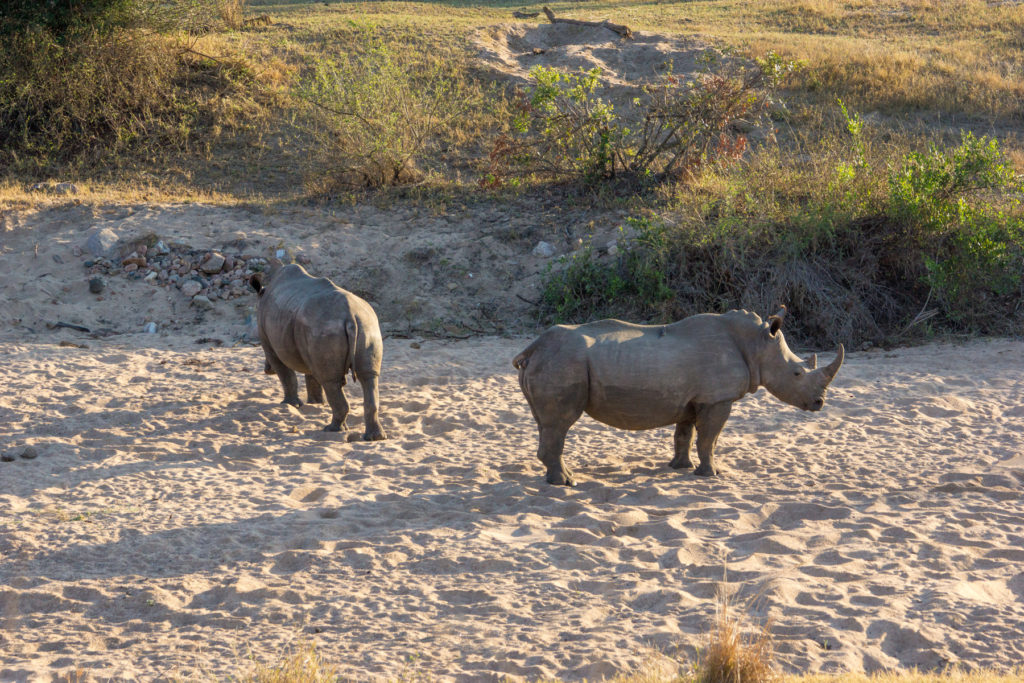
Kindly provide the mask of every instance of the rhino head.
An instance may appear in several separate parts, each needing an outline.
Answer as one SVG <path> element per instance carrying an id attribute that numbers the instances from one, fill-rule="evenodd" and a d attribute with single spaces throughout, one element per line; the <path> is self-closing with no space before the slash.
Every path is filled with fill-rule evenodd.
<path id="1" fill-rule="evenodd" d="M 268 268 L 263 271 L 254 273 L 249 277 L 248 281 L 252 289 L 261 297 L 274 275 L 278 273 L 284 264 L 278 258 L 270 258 L 268 261 Z"/>
<path id="2" fill-rule="evenodd" d="M 795 355 L 788 347 L 780 329 L 787 310 L 783 307 L 774 315 L 769 317 L 761 327 L 762 342 L 757 360 L 760 384 L 778 399 L 804 410 L 819 411 L 824 405 L 826 391 L 844 361 L 844 346 L 839 344 L 835 359 L 828 365 L 818 369 L 816 354 L 805 362 Z"/>

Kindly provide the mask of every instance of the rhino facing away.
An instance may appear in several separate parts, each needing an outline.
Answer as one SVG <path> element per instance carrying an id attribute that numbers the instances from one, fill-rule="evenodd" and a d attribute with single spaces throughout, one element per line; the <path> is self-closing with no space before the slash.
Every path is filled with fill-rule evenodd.
<path id="1" fill-rule="evenodd" d="M 324 431 L 339 431 L 344 429 L 349 406 L 342 389 L 348 373 L 352 372 L 363 388 L 365 428 L 364 440 L 381 440 L 387 437 L 378 419 L 378 382 L 383 352 L 382 339 L 376 314 L 367 302 L 324 278 L 313 278 L 300 266 L 274 264 L 267 274 L 251 276 L 250 283 L 259 296 L 257 307 L 258 334 L 266 357 L 265 372 L 277 374 L 284 389 L 284 403 L 300 406 L 296 373 L 304 373 L 308 403 L 322 403 L 325 394 L 332 411 L 332 419 Z"/>
<path id="2" fill-rule="evenodd" d="M 690 450 L 696 429 L 699 464 L 694 474 L 709 476 L 717 474 L 714 446 L 735 401 L 763 386 L 778 399 L 805 410 L 816 411 L 823 407 L 826 389 L 843 363 L 844 349 L 840 343 L 835 359 L 826 367 L 816 369 L 816 355 L 805 363 L 789 350 L 781 330 L 786 307 L 763 322 L 757 314 L 744 311 L 696 315 L 668 325 L 638 325 L 616 320 L 604 320 L 582 325 L 551 327 L 513 360 L 522 389 L 539 427 L 538 457 L 547 469 L 547 483 L 574 486 L 572 475 L 562 459 L 566 433 L 584 412 L 598 421 L 621 429 L 640 430 L 675 425 L 674 456 L 668 465 L 676 469 L 692 468 Z"/>

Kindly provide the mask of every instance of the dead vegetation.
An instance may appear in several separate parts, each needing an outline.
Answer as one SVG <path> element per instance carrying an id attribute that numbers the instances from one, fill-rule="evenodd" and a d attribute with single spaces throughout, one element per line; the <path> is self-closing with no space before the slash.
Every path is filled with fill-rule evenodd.
<path id="1" fill-rule="evenodd" d="M 555 18 L 630 26 L 630 31 L 700 33 L 737 57 L 770 54 L 758 73 L 789 78 L 781 99 L 757 96 L 751 82 L 714 71 L 648 88 L 649 107 L 612 109 L 597 99 L 577 98 L 555 116 L 531 102 L 532 147 L 520 135 L 523 94 L 476 67 L 468 36 L 481 26 L 509 20 L 507 7 L 495 5 L 444 11 L 432 6 L 328 6 L 305 3 L 247 9 L 240 0 L 225 0 L 187 18 L 185 34 L 150 15 L 152 30 L 126 23 L 115 42 L 87 30 L 67 45 L 43 32 L 5 33 L 0 62 L 14 78 L 0 85 L 0 192 L 9 199 L 32 201 L 27 189 L 39 180 L 77 181 L 87 197 L 196 198 L 226 202 L 360 201 L 372 187 L 390 202 L 503 202 L 510 194 L 537 193 L 628 209 L 636 218 L 665 226 L 659 245 L 628 252 L 632 241 L 621 240 L 616 257 L 581 228 L 566 238 L 586 245 L 553 269 L 539 312 L 541 318 L 577 321 L 606 314 L 654 321 L 737 306 L 763 311 L 785 301 L 794 313 L 794 336 L 808 343 L 895 343 L 938 332 L 1001 333 L 1016 329 L 1023 309 L 1019 278 L 1002 276 L 1021 266 L 1020 197 L 1012 181 L 986 190 L 986 208 L 936 219 L 946 227 L 920 229 L 928 200 L 909 213 L 897 211 L 890 180 L 913 154 L 957 148 L 961 126 L 996 132 L 1007 170 L 1020 172 L 1022 143 L 1013 131 L 1021 116 L 1021 15 L 1011 7 L 970 0 L 958 3 L 832 2 L 744 3 L 732 7 L 694 2 L 668 9 L 619 3 L 592 9 L 554 4 L 549 9 Z M 539 69 L 534 76 L 578 90 L 602 77 Z M 836 104 L 837 95 L 862 119 L 857 146 Z"/>

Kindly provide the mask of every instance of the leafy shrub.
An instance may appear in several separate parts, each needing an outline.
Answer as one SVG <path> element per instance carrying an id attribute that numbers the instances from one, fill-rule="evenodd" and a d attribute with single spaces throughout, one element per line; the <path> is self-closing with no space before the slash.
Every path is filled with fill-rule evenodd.
<path id="1" fill-rule="evenodd" d="M 195 95 L 184 91 L 196 82 L 195 73 L 210 71 L 204 60 L 196 60 L 179 34 L 169 37 L 158 32 L 165 29 L 202 31 L 214 25 L 223 2 L 197 3 L 185 0 L 157 3 L 140 0 L 96 0 L 32 2 L 20 0 L 0 20 L 0 161 L 7 165 L 40 169 L 70 162 L 88 162 L 135 147 L 184 144 L 203 115 L 217 118 L 216 107 L 205 111 Z"/>
<path id="2" fill-rule="evenodd" d="M 104 32 L 131 25 L 133 16 L 141 3 L 136 0 L 82 0 L 75 2 L 56 0 L 8 0 L 3 15 L 0 19 L 0 33 L 15 33 L 30 27 L 46 31 L 59 40 L 81 30 Z"/>
<path id="3" fill-rule="evenodd" d="M 1024 190 L 993 140 L 964 134 L 959 144 L 945 149 L 936 145 L 923 152 L 886 154 L 872 144 L 870 133 L 856 114 L 846 111 L 837 132 L 789 150 L 761 148 L 743 164 L 717 169 L 677 189 L 675 210 L 645 223 L 657 241 L 620 240 L 620 253 L 611 258 L 586 248 L 549 273 L 540 310 L 542 317 L 574 322 L 609 316 L 667 321 L 706 311 L 721 312 L 735 307 L 766 312 L 785 302 L 793 313 L 789 333 L 799 341 L 828 347 L 836 342 L 881 344 L 931 330 L 1003 333 L 1019 330 L 1024 314 Z"/>
<path id="4" fill-rule="evenodd" d="M 933 146 L 926 152 L 908 154 L 889 176 L 889 213 L 894 220 L 902 224 L 923 254 L 927 273 L 926 280 L 945 305 L 945 312 L 952 320 L 964 320 L 980 312 L 977 308 L 985 305 L 987 299 L 1020 293 L 1024 263 L 1024 217 L 1020 212 L 1020 195 L 1024 187 L 1000 152 L 997 140 L 964 133 L 958 147 L 945 151 Z M 1017 194 L 1016 212 L 995 207 L 983 198 L 985 194 Z"/>
<path id="5" fill-rule="evenodd" d="M 469 108 L 478 103 L 478 97 L 450 64 L 427 60 L 391 47 L 373 29 L 363 29 L 363 35 L 358 42 L 366 47 L 361 51 L 342 55 L 335 59 L 321 59 L 312 65 L 312 72 L 296 87 L 296 95 L 315 106 L 319 154 L 332 166 L 337 180 L 346 185 L 378 186 L 413 182 L 423 177 L 417 163 L 435 143 L 438 136 L 456 124 Z"/>
<path id="6" fill-rule="evenodd" d="M 620 228 L 620 239 L 613 256 L 603 259 L 590 242 L 577 252 L 559 260 L 560 269 L 550 271 L 546 279 L 542 296 L 542 307 L 545 315 L 555 322 L 583 321 L 618 313 L 627 308 L 632 315 L 647 318 L 660 312 L 660 308 L 672 300 L 674 293 L 668 285 L 668 244 L 664 225 L 645 219 L 627 219 L 629 230 Z"/>
<path id="7" fill-rule="evenodd" d="M 710 53 L 704 59 L 708 71 L 690 82 L 671 74 L 656 86 L 647 87 L 634 103 L 640 113 L 635 122 L 622 119 L 611 104 L 594 95 L 600 81 L 600 68 L 572 74 L 537 65 L 530 72 L 537 84 L 521 98 L 512 123 L 512 132 L 498 138 L 491 156 L 494 177 L 522 174 L 534 174 L 558 180 L 580 180 L 591 185 L 617 177 L 632 183 L 652 183 L 691 177 L 710 163 L 735 161 L 746 151 L 747 139 L 737 125 L 754 126 L 763 121 L 773 101 L 771 95 L 785 75 L 798 67 L 771 54 L 753 64 L 736 60 L 719 60 Z"/>

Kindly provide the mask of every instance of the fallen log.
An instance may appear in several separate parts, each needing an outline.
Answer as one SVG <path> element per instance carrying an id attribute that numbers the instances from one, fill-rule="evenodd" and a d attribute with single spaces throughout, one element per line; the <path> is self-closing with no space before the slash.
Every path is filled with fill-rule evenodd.
<path id="1" fill-rule="evenodd" d="M 633 35 L 631 29 L 627 26 L 610 23 L 608 20 L 600 22 L 560 18 L 556 17 L 549 8 L 545 6 L 542 10 L 551 23 L 560 23 L 592 27 L 605 28 L 616 33 L 624 38 L 632 39 Z"/>
<path id="2" fill-rule="evenodd" d="M 535 18 L 539 16 L 540 12 L 525 12 L 516 10 L 512 13 L 514 18 L 523 19 Z"/>

